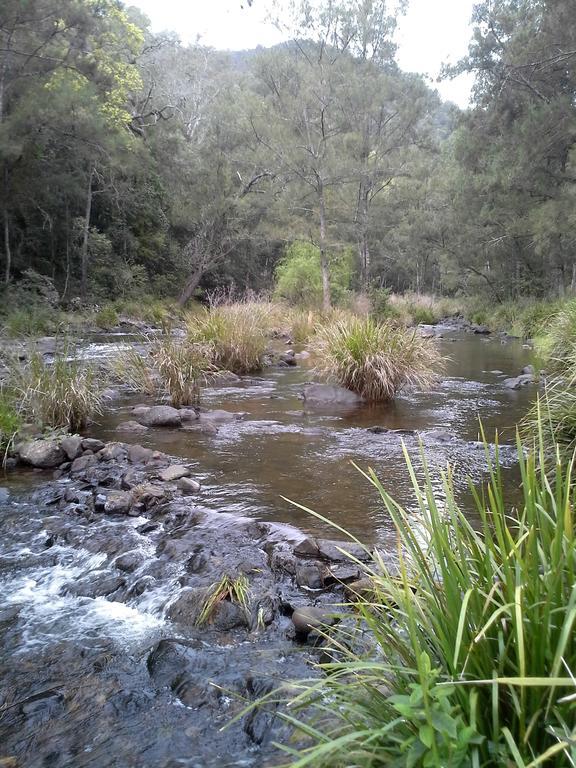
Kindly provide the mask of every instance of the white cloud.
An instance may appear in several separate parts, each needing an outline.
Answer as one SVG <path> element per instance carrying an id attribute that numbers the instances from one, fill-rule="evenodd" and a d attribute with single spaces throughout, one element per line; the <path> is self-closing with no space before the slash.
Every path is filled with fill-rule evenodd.
<path id="1" fill-rule="evenodd" d="M 254 0 L 251 6 L 244 0 L 127 0 L 144 11 L 150 19 L 153 31 L 171 30 L 176 32 L 183 42 L 193 42 L 198 38 L 205 44 L 221 49 L 237 50 L 254 48 L 258 45 L 271 46 L 283 38 L 267 18 L 273 4 L 272 0 Z M 475 0 L 411 0 L 407 16 L 400 21 L 398 38 L 400 67 L 408 71 L 417 71 L 429 76 L 433 87 L 437 88 L 443 97 L 454 101 L 462 106 L 466 106 L 472 81 L 472 77 L 462 76 L 453 81 L 435 82 L 443 63 L 454 63 L 466 53 L 470 36 L 469 22 Z"/>

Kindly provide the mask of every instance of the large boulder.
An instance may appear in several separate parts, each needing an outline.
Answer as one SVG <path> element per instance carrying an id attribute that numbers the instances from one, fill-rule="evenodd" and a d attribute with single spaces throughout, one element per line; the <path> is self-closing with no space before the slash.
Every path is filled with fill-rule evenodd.
<path id="1" fill-rule="evenodd" d="M 182 418 L 178 410 L 170 406 L 154 406 L 142 414 L 137 416 L 139 423 L 148 427 L 180 427 L 182 422 Z"/>
<path id="2" fill-rule="evenodd" d="M 45 469 L 57 467 L 68 459 L 68 457 L 60 442 L 55 440 L 33 440 L 22 444 L 18 447 L 17 452 L 21 461 L 34 467 Z"/>
<path id="3" fill-rule="evenodd" d="M 343 405 L 347 406 L 359 404 L 363 401 L 362 397 L 356 393 L 343 387 L 325 384 L 310 384 L 305 386 L 303 393 L 304 399 L 307 404 L 322 406 L 327 405 Z"/>

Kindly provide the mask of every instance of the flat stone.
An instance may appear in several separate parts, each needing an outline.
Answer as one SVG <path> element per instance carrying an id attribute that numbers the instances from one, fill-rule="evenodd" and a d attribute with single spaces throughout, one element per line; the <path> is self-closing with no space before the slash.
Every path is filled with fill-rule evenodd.
<path id="1" fill-rule="evenodd" d="M 201 488 L 201 484 L 197 481 L 191 478 L 187 477 L 181 477 L 177 482 L 177 486 L 182 492 L 186 494 L 190 494 L 197 493 Z"/>
<path id="2" fill-rule="evenodd" d="M 170 406 L 152 406 L 149 410 L 138 417 L 138 421 L 143 425 L 150 427 L 177 427 L 181 426 L 182 420 L 181 416 L 178 410 Z"/>
<path id="3" fill-rule="evenodd" d="M 17 452 L 21 461 L 34 467 L 45 469 L 52 469 L 57 467 L 65 461 L 67 456 L 60 443 L 54 440 L 34 440 L 23 444 L 18 447 Z"/>
<path id="4" fill-rule="evenodd" d="M 82 449 L 85 451 L 92 451 L 94 454 L 101 450 L 105 447 L 105 443 L 101 440 L 93 438 L 84 438 L 82 441 Z"/>
<path id="5" fill-rule="evenodd" d="M 190 474 L 190 470 L 186 467 L 182 465 L 173 465 L 163 469 L 160 473 L 160 479 L 165 482 L 170 482 L 178 480 L 182 478 L 187 478 Z"/>
<path id="6" fill-rule="evenodd" d="M 333 565 L 328 568 L 328 572 L 325 578 L 325 584 L 345 584 L 359 580 L 360 576 L 360 569 L 352 564 L 343 563 Z"/>
<path id="7" fill-rule="evenodd" d="M 73 461 L 81 455 L 83 450 L 82 444 L 84 440 L 79 436 L 75 435 L 66 437 L 61 441 L 61 446 L 70 461 Z"/>
<path id="8" fill-rule="evenodd" d="M 316 539 L 308 537 L 294 547 L 294 553 L 296 556 L 317 558 L 335 562 L 346 562 L 350 559 L 347 555 L 361 561 L 369 561 L 371 557 L 370 553 L 364 549 L 361 545 L 351 542 Z"/>
<path id="9" fill-rule="evenodd" d="M 132 421 L 121 422 L 116 428 L 116 432 L 126 432 L 140 434 L 144 433 L 148 431 L 148 427 L 145 426 L 135 421 L 131 420 Z"/>
<path id="10" fill-rule="evenodd" d="M 113 442 L 105 445 L 105 447 L 98 452 L 98 459 L 101 461 L 121 461 L 127 459 L 127 446 L 122 443 Z"/>
<path id="11" fill-rule="evenodd" d="M 169 495 L 165 487 L 151 484 L 150 483 L 146 483 L 134 487 L 131 491 L 133 502 L 142 503 L 147 507 L 152 505 L 165 498 Z"/>
<path id="12" fill-rule="evenodd" d="M 132 408 L 131 413 L 134 417 L 138 417 L 142 416 L 146 414 L 150 411 L 151 406 L 143 405 L 137 405 Z"/>

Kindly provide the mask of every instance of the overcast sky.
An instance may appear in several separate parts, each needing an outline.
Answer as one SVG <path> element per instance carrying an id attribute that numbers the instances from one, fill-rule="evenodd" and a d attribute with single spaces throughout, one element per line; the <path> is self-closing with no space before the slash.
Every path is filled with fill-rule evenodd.
<path id="1" fill-rule="evenodd" d="M 192 42 L 199 38 L 205 44 L 221 49 L 239 50 L 272 45 L 281 40 L 280 33 L 266 19 L 273 0 L 254 0 L 251 8 L 245 0 L 128 0 L 127 4 L 139 7 L 150 18 L 153 31 L 173 30 L 183 42 Z M 432 84 L 444 98 L 454 101 L 464 108 L 467 104 L 471 83 L 469 76 L 462 76 L 455 80 L 436 83 L 436 78 L 444 61 L 454 63 L 466 53 L 470 34 L 469 22 L 475 0 L 410 0 L 409 11 L 400 24 L 397 40 L 399 44 L 398 64 L 405 70 L 424 73 L 433 79 Z"/>

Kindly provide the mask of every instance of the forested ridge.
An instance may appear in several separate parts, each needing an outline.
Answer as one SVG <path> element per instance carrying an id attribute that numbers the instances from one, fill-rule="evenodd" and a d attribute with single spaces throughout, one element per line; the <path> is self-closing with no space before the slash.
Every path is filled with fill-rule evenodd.
<path id="1" fill-rule="evenodd" d="M 153 35 L 142 13 L 114 0 L 4 0 L 0 12 L 0 200 L 2 272 L 6 305 L 16 287 L 44 275 L 52 280 L 63 306 L 148 294 L 186 301 L 202 289 L 226 286 L 260 291 L 272 289 L 278 265 L 288 257 L 320 259 L 322 276 L 302 298 L 327 304 L 343 292 L 377 287 L 455 295 L 486 293 L 495 302 L 523 295 L 560 295 L 575 289 L 576 6 L 569 0 L 493 0 L 476 5 L 469 54 L 454 70 L 476 73 L 472 107 L 465 111 L 443 102 L 421 76 L 402 72 L 395 61 L 394 35 L 398 19 L 383 0 L 350 0 L 321 4 L 308 13 L 304 2 L 282 21 L 290 31 L 290 41 L 272 48 L 228 53 L 179 42 L 176 34 Z"/>

